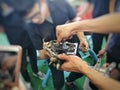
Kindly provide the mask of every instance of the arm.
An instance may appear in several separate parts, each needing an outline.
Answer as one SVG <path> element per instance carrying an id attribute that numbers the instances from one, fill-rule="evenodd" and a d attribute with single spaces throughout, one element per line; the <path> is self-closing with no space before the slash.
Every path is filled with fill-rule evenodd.
<path id="1" fill-rule="evenodd" d="M 78 39 L 79 37 L 80 43 L 80 50 L 84 52 L 87 52 L 88 50 L 88 44 L 85 37 L 83 32 L 78 32 L 77 35 Z"/>
<path id="2" fill-rule="evenodd" d="M 74 26 L 74 28 L 77 27 L 80 29 L 78 30 L 85 31 L 89 31 L 99 33 L 110 33 L 108 32 L 115 33 L 120 33 L 120 24 L 119 26 L 120 20 L 120 13 L 114 13 L 116 14 L 111 14 L 105 15 L 95 19 L 91 20 L 86 20 L 82 22 L 80 22 Z M 79 23 L 79 27 L 78 25 Z"/>
<path id="3" fill-rule="evenodd" d="M 120 33 L 120 24 L 119 26 L 120 20 L 120 13 L 113 13 L 115 14 L 110 14 L 102 16 L 98 18 L 90 20 L 85 20 L 77 22 L 75 22 L 67 24 L 57 26 L 56 29 L 57 31 L 56 32 L 57 40 L 60 41 L 63 39 L 75 34 L 80 31 L 84 31 L 98 33 Z"/>
<path id="4" fill-rule="evenodd" d="M 110 41 L 112 34 L 109 34 L 107 41 L 107 42 L 104 49 L 100 50 L 97 56 L 102 57 L 100 58 L 104 57 L 105 54 L 108 48 L 109 41 Z"/>
<path id="5" fill-rule="evenodd" d="M 64 55 L 58 55 L 58 58 L 60 58 L 60 60 L 64 60 L 64 62 L 61 67 L 61 69 L 68 71 L 78 72 L 82 73 L 90 79 L 92 83 L 94 83 L 99 89 L 104 90 L 119 90 L 120 86 L 120 83 L 110 78 L 105 76 L 92 68 L 87 65 L 87 63 L 85 63 L 82 59 L 77 56 L 69 55 L 70 56 Z"/>
<path id="6" fill-rule="evenodd" d="M 105 76 L 97 71 L 89 67 L 88 69 L 87 67 L 86 71 L 85 69 L 83 73 L 89 78 L 91 82 L 95 84 L 100 90 L 119 90 L 120 86 L 120 83 L 119 82 L 112 79 L 106 76 Z"/>
<path id="7" fill-rule="evenodd" d="M 86 52 L 88 51 L 88 44 L 85 37 L 84 32 L 79 32 L 76 34 L 78 38 L 80 41 L 80 47 L 81 51 Z M 77 22 L 81 20 L 81 18 L 76 16 L 72 21 L 75 22 Z"/>

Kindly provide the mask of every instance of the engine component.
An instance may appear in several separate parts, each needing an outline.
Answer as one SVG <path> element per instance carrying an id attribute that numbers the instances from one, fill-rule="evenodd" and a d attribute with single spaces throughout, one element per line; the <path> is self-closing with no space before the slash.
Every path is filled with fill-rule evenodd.
<path id="1" fill-rule="evenodd" d="M 57 68 L 58 69 L 59 69 L 61 65 L 63 62 L 64 61 L 59 60 L 57 57 L 58 54 L 75 55 L 77 51 L 77 48 L 78 44 L 77 43 L 63 42 L 58 43 L 56 40 L 51 40 L 53 41 L 45 42 L 44 41 L 44 46 L 43 47 L 50 55 L 50 61 L 49 65 L 52 64 L 53 64 L 53 66 Z"/>

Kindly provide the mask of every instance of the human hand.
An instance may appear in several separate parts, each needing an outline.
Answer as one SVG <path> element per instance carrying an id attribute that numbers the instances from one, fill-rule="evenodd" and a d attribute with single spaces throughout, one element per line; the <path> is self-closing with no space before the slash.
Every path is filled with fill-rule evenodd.
<path id="1" fill-rule="evenodd" d="M 80 41 L 80 50 L 84 52 L 87 52 L 88 51 L 88 47 L 89 47 L 87 42 L 86 39 L 84 39 Z"/>
<path id="2" fill-rule="evenodd" d="M 9 85 L 11 83 L 9 82 L 11 81 L 5 80 L 3 81 L 4 85 Z"/>
<path id="3" fill-rule="evenodd" d="M 106 53 L 106 49 L 103 49 L 99 51 L 97 55 L 98 57 L 103 58 L 105 57 Z"/>
<path id="4" fill-rule="evenodd" d="M 64 24 L 66 25 L 58 25 L 56 28 L 56 34 L 57 40 L 58 42 L 67 40 L 68 39 L 73 35 L 76 33 L 73 33 L 71 29 L 68 25 L 69 24 Z"/>
<path id="5" fill-rule="evenodd" d="M 84 72 L 85 68 L 88 67 L 87 63 L 83 61 L 80 57 L 73 55 L 65 55 L 62 54 L 58 55 L 58 57 L 59 59 L 64 61 L 65 62 L 61 65 L 61 69 L 67 71 L 69 71 L 72 72 L 70 71 L 75 72 L 82 72 L 80 73 Z"/>

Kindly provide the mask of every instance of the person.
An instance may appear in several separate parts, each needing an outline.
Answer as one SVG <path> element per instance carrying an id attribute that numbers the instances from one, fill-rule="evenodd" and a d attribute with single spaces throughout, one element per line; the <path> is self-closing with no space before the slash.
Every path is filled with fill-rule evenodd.
<path id="1" fill-rule="evenodd" d="M 55 40 L 56 38 L 55 29 L 56 25 L 60 25 L 65 23 L 69 20 L 73 20 L 75 17 L 76 16 L 74 11 L 70 5 L 64 0 L 39 0 L 35 3 L 29 7 L 29 4 L 27 7 L 27 3 L 24 2 L 24 0 L 16 0 L 16 5 L 11 5 L 11 7 L 15 7 L 14 9 L 17 11 L 21 10 L 19 11 L 22 13 L 24 13 L 24 15 L 22 16 L 27 26 L 29 26 L 29 34 L 32 38 L 32 40 L 36 49 L 39 50 L 40 54 L 40 58 L 43 59 L 49 59 L 49 58 L 46 52 L 43 48 L 43 40 L 46 41 Z M 55 90 L 61 90 L 64 84 L 64 75 L 63 71 L 59 70 L 57 70 L 52 64 L 48 66 L 51 68 L 49 69 L 51 69 L 53 81 L 54 87 Z M 67 77 L 66 84 L 67 86 L 71 88 L 71 89 L 68 90 L 72 90 L 76 88 L 77 87 L 70 87 L 75 85 L 74 84 L 73 81 L 82 76 L 84 76 L 83 75 L 79 73 L 75 73 L 73 72 Z M 84 39 L 84 34 L 80 32 L 79 34 L 79 38 L 81 43 L 80 45 L 81 47 L 85 46 L 86 49 L 82 49 L 85 51 L 87 51 L 87 46 L 88 47 L 85 37 Z M 69 40 L 71 42 L 78 42 L 78 38 L 75 37 L 77 36 L 73 36 L 73 39 Z M 21 7 L 19 1 L 24 3 L 23 4 L 25 5 L 25 8 Z"/>
<path id="2" fill-rule="evenodd" d="M 64 62 L 61 67 L 62 70 L 69 71 L 78 72 L 82 73 L 89 78 L 91 82 L 97 86 L 100 90 L 119 90 L 120 86 L 120 82 L 116 81 L 115 80 L 110 78 L 106 76 L 105 76 L 89 66 L 87 63 L 77 56 L 73 55 L 66 55 L 60 54 L 62 55 L 58 55 L 58 57 L 59 59 L 64 61 Z"/>
<path id="3" fill-rule="evenodd" d="M 92 14 L 92 18 L 95 18 L 103 15 L 109 13 L 109 6 L 110 0 L 87 0 L 87 4 L 85 8 L 81 10 L 82 11 L 78 13 L 78 16 L 82 17 L 85 13 L 87 13 L 88 10 L 91 9 L 92 5 L 93 7 Z M 105 37 L 106 41 L 108 37 L 108 34 L 93 33 L 92 32 L 92 37 L 93 49 L 96 54 L 99 54 L 97 53 L 101 50 L 102 44 L 102 42 Z"/>
<path id="4" fill-rule="evenodd" d="M 37 56 L 36 51 L 30 37 L 28 31 L 27 33 L 27 29 L 23 27 L 25 25 L 21 17 L 20 18 L 20 14 L 19 16 L 16 11 L 13 11 L 13 7 L 12 9 L 9 5 L 11 3 L 7 0 L 3 1 L 1 1 L 0 4 L 0 24 L 4 29 L 4 30 L 7 35 L 8 39 L 10 43 L 10 44 L 14 45 L 18 45 L 22 46 L 23 50 L 22 51 L 22 56 L 21 71 L 23 77 L 28 84 L 26 85 L 30 86 L 31 82 L 31 80 L 27 70 L 27 56 L 31 57 L 30 58 L 30 63 L 33 71 L 33 75 L 39 77 L 40 79 L 44 79 L 45 75 L 45 74 L 40 71 L 38 71 L 37 64 Z M 30 2 L 30 3 L 34 1 L 34 0 Z"/>
<path id="5" fill-rule="evenodd" d="M 69 37 L 70 33 L 69 30 L 71 31 L 73 29 L 72 33 L 77 33 L 76 32 L 76 27 L 78 30 L 78 27 L 80 32 L 80 30 L 83 31 L 95 32 L 100 33 L 106 33 L 110 32 L 113 33 L 110 38 L 109 43 L 107 45 L 107 61 L 108 63 L 115 62 L 117 63 L 116 67 L 118 70 L 120 61 L 119 59 L 120 47 L 119 43 L 120 37 L 120 26 L 117 24 L 120 23 L 120 14 L 118 13 L 112 13 L 114 14 L 110 14 L 102 16 L 98 18 L 92 20 L 88 20 L 82 21 L 76 24 L 74 23 L 69 24 L 65 25 L 59 27 L 58 25 L 57 29 L 56 34 L 58 38 L 58 41 L 64 40 L 66 38 Z M 65 31 L 64 32 L 63 34 L 62 31 L 63 30 L 66 30 L 67 32 L 66 34 Z M 73 27 L 75 27 L 75 29 L 73 28 L 72 27 L 73 24 Z M 102 51 L 102 55 L 103 53 L 105 51 Z M 98 55 L 100 56 L 101 54 L 99 53 Z M 69 26 L 70 24 L 70 28 Z M 73 31 L 75 30 L 75 32 Z M 62 39 L 63 37 L 64 39 Z M 112 18 L 114 19 L 111 19 Z M 64 29 L 63 28 L 64 26 Z M 101 30 L 102 29 L 104 30 Z"/>
<path id="6" fill-rule="evenodd" d="M 16 55 L 12 55 L 12 56 L 7 53 L 0 53 L 0 81 L 2 82 L 1 85 L 3 84 L 3 87 L 1 87 L 2 90 L 2 88 L 6 89 L 10 89 L 16 86 L 18 86 L 18 80 L 14 78 L 16 77 L 15 71 L 16 59 L 17 59 Z"/>
<path id="7" fill-rule="evenodd" d="M 79 24 L 74 24 L 74 23 L 70 25 L 75 25 L 72 27 L 75 27 L 76 31 L 78 28 L 76 27 L 79 27 L 79 29 L 87 31 L 99 32 L 104 33 L 108 33 L 109 29 L 108 31 L 109 28 L 111 32 L 114 32 L 111 37 L 109 42 L 107 46 L 108 47 L 107 50 L 107 62 L 112 63 L 110 62 L 116 61 L 114 62 L 118 63 L 120 62 L 119 57 L 120 59 L 119 55 L 120 51 L 119 53 L 120 47 L 119 43 L 120 39 L 120 34 L 118 34 L 117 33 L 120 29 L 119 25 L 118 24 L 120 21 L 119 17 L 120 17 L 119 11 L 120 12 L 119 8 L 120 2 L 119 0 L 116 0 L 115 5 L 115 12 L 117 13 L 113 13 L 106 15 L 103 16 L 92 20 L 87 20 L 79 22 Z M 60 33 L 59 35 L 59 30 L 57 31 L 58 41 L 62 39 L 60 39 L 61 37 Z M 73 26 L 69 27 L 69 24 L 68 26 L 71 30 L 73 28 L 71 27 Z M 63 24 L 64 30 L 65 30 L 66 26 L 65 28 Z M 58 25 L 57 29 L 60 29 Z M 69 32 L 67 31 L 67 33 L 71 33 Z M 102 29 L 104 30 L 99 30 Z M 63 33 L 62 35 L 64 36 Z M 61 29 L 63 29 L 62 27 Z M 118 65 L 117 66 L 118 68 Z"/>
<path id="8" fill-rule="evenodd" d="M 33 38 L 33 41 L 37 50 L 39 50 L 40 54 L 40 58 L 43 59 L 49 59 L 49 58 L 46 53 L 46 52 L 43 48 L 43 38 L 46 41 L 55 40 L 56 38 L 55 29 L 56 25 L 60 25 L 65 23 L 69 20 L 73 20 L 75 17 L 76 16 L 75 13 L 72 8 L 66 1 L 62 0 L 58 1 L 54 0 L 53 1 L 47 0 L 45 1 L 41 1 L 40 3 L 40 8 L 41 10 L 37 9 L 40 11 L 40 15 L 35 16 L 37 17 L 32 18 L 32 23 L 34 23 L 33 28 L 30 33 Z M 54 89 L 57 90 L 61 90 L 64 84 L 64 75 L 63 71 L 57 70 L 54 66 L 53 68 L 53 64 L 52 64 L 48 66 L 51 68 L 49 69 L 51 69 L 53 81 Z M 70 90 L 77 89 L 77 88 L 73 82 L 77 79 L 81 77 L 83 75 L 77 73 L 71 72 L 69 76 L 66 78 L 66 82 L 65 83 L 67 87 L 68 90 Z M 83 33 L 77 33 L 79 34 L 80 44 L 81 42 L 80 47 L 82 47 L 84 45 L 86 49 L 88 47 L 87 43 L 84 37 Z M 73 35 L 73 39 L 67 41 L 71 42 L 76 43 L 74 42 L 79 42 L 75 35 L 74 37 Z M 30 17 L 30 14 L 33 12 L 30 12 L 26 17 L 27 21 Z M 36 4 L 36 8 L 38 6 L 39 4 Z M 33 10 L 35 9 L 33 6 Z M 78 51 L 77 54 L 78 56 Z M 62 4 L 62 8 L 61 6 Z M 62 12 L 62 16 L 61 14 Z M 82 48 L 81 50 L 83 50 Z"/>
<path id="9" fill-rule="evenodd" d="M 63 40 L 69 37 L 69 36 L 74 34 L 77 33 L 77 28 L 79 32 L 80 31 L 88 31 L 100 33 L 114 33 L 113 37 L 114 35 L 114 38 L 112 38 L 112 41 L 116 41 L 112 43 L 116 43 L 117 41 L 115 40 L 119 40 L 119 34 L 115 34 L 116 33 L 120 33 L 120 25 L 119 27 L 118 22 L 120 22 L 120 15 L 119 13 L 115 13 L 113 14 L 106 15 L 92 20 L 87 20 L 79 22 L 76 23 L 78 24 L 73 23 L 65 25 L 57 26 L 56 36 L 58 37 L 58 42 Z M 106 80 L 104 81 L 108 81 L 105 83 L 105 85 L 99 87 L 103 87 L 105 90 L 108 90 L 104 88 L 108 88 L 109 86 L 107 86 L 107 84 L 108 82 L 112 84 L 110 85 L 113 85 L 113 83 L 115 84 L 117 88 L 116 89 L 116 90 L 119 89 L 119 85 L 120 87 L 119 83 L 117 83 L 113 81 L 112 82 L 109 78 Z M 69 69 L 68 64 L 70 64 L 72 63 L 68 61 L 65 63 L 67 63 L 64 67 L 64 64 L 61 68 L 65 69 L 64 70 L 68 69 L 66 70 L 71 70 L 75 69 L 76 71 L 76 68 L 74 67 L 70 68 Z M 119 8 L 120 0 L 117 0 L 116 3 L 116 11 L 119 11 Z M 86 75 L 87 73 L 84 74 L 87 76 L 89 76 L 87 77 L 91 79 L 90 80 L 94 79 L 94 77 L 88 77 L 90 76 Z M 65 59 L 64 60 L 68 58 L 64 58 L 64 56 L 60 58 L 60 56 L 57 56 L 61 59 Z M 62 33 L 62 30 L 67 30 L 67 32 Z M 79 66 L 75 64 L 75 61 L 76 62 L 79 63 L 76 61 L 75 60 L 74 64 L 74 65 L 78 66 L 77 68 L 78 70 Z M 119 49 L 118 47 L 117 55 L 120 56 L 118 55 L 119 53 Z M 111 16 L 113 18 L 115 18 L 110 20 Z M 114 44 L 110 44 L 111 47 L 111 45 L 113 46 L 116 44 L 112 45 Z M 110 87 L 111 89 L 112 90 L 114 89 L 111 87 Z M 95 80 L 100 80 L 96 78 Z M 95 84 L 96 82 L 94 81 L 93 83 Z M 93 71 L 92 73 L 94 73 L 93 75 L 95 74 Z M 101 82 L 98 84 L 102 84 Z M 118 60 L 116 61 L 119 61 L 119 57 Z M 117 46 L 119 46 L 118 43 Z M 72 58 L 75 59 L 75 57 Z M 83 64 L 81 63 L 80 63 L 81 65 Z M 85 67 L 80 67 L 82 68 L 83 68 Z M 104 78 L 104 76 L 101 77 Z M 68 26 L 70 25 L 71 27 Z M 71 30 L 68 29 L 70 28 Z M 102 27 L 102 29 L 100 28 Z M 116 26 L 113 26 L 114 25 Z M 72 28 L 73 27 L 75 28 Z M 100 30 L 101 29 L 101 32 Z"/>
<path id="10" fill-rule="evenodd" d="M 74 22 L 67 24 L 62 25 L 58 25 L 56 28 L 56 35 L 58 42 L 62 41 L 77 33 L 78 32 L 83 31 L 87 32 L 86 31 L 90 32 L 101 33 L 110 33 L 108 32 L 113 33 L 118 33 L 119 35 L 120 31 L 120 27 L 119 25 L 120 21 L 119 17 L 120 19 L 120 13 L 116 13 L 118 12 L 111 14 L 107 14 L 93 19 L 91 20 L 86 20 L 78 22 Z"/>
<path id="11" fill-rule="evenodd" d="M 118 69 L 118 72 L 120 72 L 119 67 L 120 59 L 119 55 L 120 51 L 119 53 L 120 47 L 120 43 L 119 45 L 120 41 L 120 35 L 118 34 L 113 34 L 115 33 L 111 34 L 109 38 L 110 38 L 106 45 L 105 49 L 103 49 L 101 53 L 100 51 L 99 54 L 100 56 L 105 54 L 106 53 L 107 54 L 106 57 L 107 55 L 106 59 L 107 63 L 110 63 L 115 62 L 117 64 L 115 69 Z M 120 4 L 119 0 L 118 2 L 115 2 L 115 7 L 116 5 L 115 10 L 115 12 L 120 12 L 118 4 L 119 6 Z M 118 76 L 117 78 L 116 76 L 115 79 L 119 80 L 119 77 L 118 75 L 120 75 L 118 74 L 115 75 Z"/>
<path id="12" fill-rule="evenodd" d="M 3 90 L 11 90 L 12 88 L 12 90 L 16 88 L 17 90 L 21 88 L 22 90 L 23 88 L 23 86 L 21 87 L 22 82 L 20 85 L 21 80 L 19 82 L 19 77 L 18 79 L 19 75 L 19 73 L 21 65 L 19 64 L 17 66 L 15 65 L 19 62 L 20 63 L 21 62 L 20 59 L 17 59 L 17 54 L 13 52 L 0 52 L 0 89 Z M 19 47 L 19 52 L 18 52 L 20 56 L 21 52 L 21 47 Z M 20 57 L 19 55 L 18 57 Z"/>

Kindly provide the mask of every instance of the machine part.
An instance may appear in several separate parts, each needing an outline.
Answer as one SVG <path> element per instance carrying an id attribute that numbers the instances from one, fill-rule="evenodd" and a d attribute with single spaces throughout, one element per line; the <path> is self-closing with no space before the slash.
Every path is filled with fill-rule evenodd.
<path id="1" fill-rule="evenodd" d="M 106 70 L 105 74 L 110 75 L 110 72 L 116 67 L 116 63 L 114 62 L 112 62 L 106 69 Z"/>
<path id="2" fill-rule="evenodd" d="M 110 76 L 110 72 L 116 67 L 116 63 L 114 62 L 113 62 L 107 67 L 102 66 L 101 58 L 100 57 L 94 67 L 94 69 L 104 74 L 105 75 Z"/>
<path id="3" fill-rule="evenodd" d="M 61 65 L 63 62 L 64 61 L 59 60 L 57 57 L 58 54 L 75 55 L 77 51 L 77 48 L 78 44 L 77 43 L 63 42 L 58 43 L 56 40 L 51 40 L 53 41 L 45 42 L 44 43 L 43 49 L 44 49 L 49 53 L 50 57 L 50 61 L 49 65 L 52 64 L 54 65 L 52 66 L 54 66 L 58 69 L 59 69 Z"/>
<path id="4" fill-rule="evenodd" d="M 98 60 L 94 67 L 95 71 L 96 69 L 98 72 L 101 67 L 101 58 L 98 58 Z"/>

